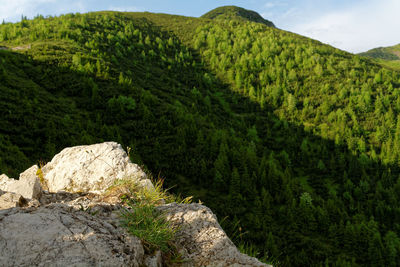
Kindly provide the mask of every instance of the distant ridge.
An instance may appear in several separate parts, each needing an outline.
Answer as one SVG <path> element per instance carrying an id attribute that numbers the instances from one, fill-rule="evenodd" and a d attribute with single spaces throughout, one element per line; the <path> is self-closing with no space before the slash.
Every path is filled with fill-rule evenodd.
<path id="1" fill-rule="evenodd" d="M 271 27 L 275 27 L 275 26 L 272 22 L 265 19 L 259 14 L 257 12 L 245 9 L 240 7 L 234 6 L 223 6 L 214 9 L 201 16 L 201 18 L 214 19 L 234 19 L 245 20 L 264 24 Z"/>
<path id="2" fill-rule="evenodd" d="M 400 44 L 398 44 L 393 46 L 387 47 L 381 47 L 375 48 L 359 54 L 361 56 L 367 57 L 375 61 L 383 66 L 396 70 L 400 70 Z"/>
<path id="3" fill-rule="evenodd" d="M 386 60 L 400 60 L 400 44 L 397 45 L 388 47 L 380 47 L 372 49 L 362 53 L 360 53 L 360 55 L 372 58 Z"/>

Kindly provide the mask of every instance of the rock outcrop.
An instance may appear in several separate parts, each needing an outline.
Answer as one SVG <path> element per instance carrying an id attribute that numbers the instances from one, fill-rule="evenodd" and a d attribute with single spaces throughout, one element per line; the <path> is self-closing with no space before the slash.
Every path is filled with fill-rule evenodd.
<path id="1" fill-rule="evenodd" d="M 145 186 L 152 186 L 146 175 L 137 164 L 132 164 L 127 154 L 120 145 L 114 142 L 106 142 L 106 143 L 84 146 L 79 146 L 66 148 L 58 154 L 48 163 L 42 168 L 44 183 L 49 192 L 56 192 L 60 191 L 73 192 L 85 192 L 102 193 L 113 184 L 115 180 L 125 178 L 135 179 Z"/>
<path id="2" fill-rule="evenodd" d="M 128 235 L 117 227 L 105 221 L 100 217 L 93 216 L 89 213 L 72 209 L 67 205 L 54 204 L 32 209 L 19 210 L 15 209 L 0 213 L 0 262 L 8 266 L 140 266 L 144 255 L 143 247 L 140 240 L 136 237 Z"/>
<path id="3" fill-rule="evenodd" d="M 101 194 L 116 180 L 123 178 L 133 179 L 140 186 L 144 186 L 150 190 L 155 189 L 144 172 L 135 164 L 131 163 L 128 156 L 117 143 L 110 142 L 88 146 L 82 146 L 65 149 L 39 171 L 37 165 L 20 174 L 20 180 L 11 179 L 4 175 L 0 175 L 0 266 L 163 266 L 163 255 L 159 250 L 148 255 L 140 239 L 127 233 L 120 225 L 120 210 L 125 207 L 118 199 Z M 183 259 L 182 263 L 174 266 L 267 266 L 256 259 L 240 253 L 219 225 L 216 217 L 209 208 L 199 204 L 172 204 L 159 205 L 157 209 L 165 214 L 167 219 L 177 231 L 175 243 Z"/>
<path id="4" fill-rule="evenodd" d="M 22 195 L 11 192 L 0 192 L 0 205 L 1 209 L 7 209 L 17 207 L 22 207 L 26 205 L 28 203 L 27 202 L 22 196 Z"/>
<path id="5" fill-rule="evenodd" d="M 173 203 L 160 206 L 157 208 L 166 214 L 168 220 L 172 222 L 172 225 L 178 229 L 177 236 L 177 242 L 183 254 L 192 261 L 192 266 L 267 266 L 256 259 L 243 254 L 239 251 L 220 226 L 216 217 L 208 207 L 196 203 L 190 204 L 181 204 Z"/>
<path id="6" fill-rule="evenodd" d="M 42 193 L 42 189 L 38 178 L 36 174 L 38 169 L 39 168 L 35 165 L 20 174 L 19 180 L 14 180 L 16 179 L 9 178 L 4 174 L 0 175 L 0 189 L 7 192 L 11 192 L 22 195 L 25 199 L 38 199 Z"/>

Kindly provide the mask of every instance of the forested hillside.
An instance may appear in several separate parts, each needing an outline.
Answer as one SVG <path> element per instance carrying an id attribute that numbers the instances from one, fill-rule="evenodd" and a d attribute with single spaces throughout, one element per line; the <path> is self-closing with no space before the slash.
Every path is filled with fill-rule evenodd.
<path id="1" fill-rule="evenodd" d="M 360 53 L 361 56 L 364 56 L 369 58 L 374 59 L 381 64 L 390 68 L 393 68 L 397 70 L 400 70 L 400 44 L 395 46 L 387 47 L 381 47 L 372 49 L 366 52 Z"/>
<path id="2" fill-rule="evenodd" d="M 191 18 L 161 14 L 99 12 L 86 14 L 71 14 L 53 18 L 37 18 L 0 26 L 0 46 L 8 47 L 0 51 L 0 172 L 16 177 L 18 173 L 36 162 L 49 160 L 52 155 L 67 146 L 113 140 L 131 147 L 132 160 L 143 165 L 155 175 L 160 174 L 175 191 L 200 199 L 217 213 L 226 230 L 245 251 L 280 266 L 396 266 L 400 260 L 400 118 L 400 73 L 386 69 L 367 59 L 338 50 L 313 40 L 245 19 L 217 18 Z"/>

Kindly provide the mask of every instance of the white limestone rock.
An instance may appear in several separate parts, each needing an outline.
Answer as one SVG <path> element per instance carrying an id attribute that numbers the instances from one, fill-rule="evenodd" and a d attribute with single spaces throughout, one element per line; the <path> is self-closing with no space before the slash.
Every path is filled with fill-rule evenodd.
<path id="1" fill-rule="evenodd" d="M 152 186 L 151 182 L 146 175 L 137 164 L 132 164 L 126 152 L 122 149 L 121 145 L 114 142 L 105 142 L 105 143 L 83 146 L 70 147 L 63 150 L 58 154 L 48 163 L 42 168 L 43 176 L 46 186 L 50 192 L 66 191 L 67 192 L 81 192 L 102 193 L 113 184 L 115 180 L 124 178 L 135 179 L 144 186 Z"/>
<path id="2" fill-rule="evenodd" d="M 26 199 L 39 199 L 42 192 L 42 189 L 40 185 L 40 182 L 36 174 L 38 169 L 37 165 L 34 165 L 28 169 L 20 174 L 19 180 L 14 180 L 16 179 L 8 178 L 6 174 L 0 175 L 0 189 L 7 192 L 11 192 L 22 195 Z"/>
<path id="3" fill-rule="evenodd" d="M 211 266 L 215 267 L 230 266 L 254 266 L 258 267 L 271 266 L 260 262 L 257 259 L 241 253 L 240 252 L 219 225 L 216 217 L 209 208 L 199 204 L 179 204 L 173 203 L 168 205 L 158 206 L 159 210 L 166 213 L 167 218 L 177 230 L 177 242 L 181 248 L 185 251 L 186 257 L 192 262 L 188 265 L 195 266 Z"/>
<path id="4" fill-rule="evenodd" d="M 22 196 L 22 195 L 10 192 L 5 192 L 0 195 L 0 210 L 8 209 L 17 207 L 21 207 L 27 204 L 27 202 Z"/>
<path id="5" fill-rule="evenodd" d="M 8 191 L 5 189 L 9 187 L 8 186 L 12 183 L 14 179 L 10 179 L 7 175 L 3 174 L 1 175 L 0 176 L 0 190 L 4 191 Z"/>
<path id="6" fill-rule="evenodd" d="M 11 179 L 5 174 L 1 174 L 0 177 L 0 188 L 1 188 L 7 184 L 9 179 Z"/>
<path id="7" fill-rule="evenodd" d="M 102 217 L 93 216 L 83 211 L 77 211 L 66 205 L 60 204 L 52 204 L 44 207 L 27 209 L 13 209 L 6 213 L 0 213 L 0 266 L 140 266 L 143 262 L 144 250 L 140 240 L 127 234 L 122 230 L 105 221 Z"/>
<path id="8" fill-rule="evenodd" d="M 37 176 L 38 167 L 37 165 L 33 165 L 33 166 L 21 173 L 19 177 L 20 185 L 20 193 L 24 198 L 31 199 L 39 199 L 42 192 L 42 190 L 39 179 Z"/>

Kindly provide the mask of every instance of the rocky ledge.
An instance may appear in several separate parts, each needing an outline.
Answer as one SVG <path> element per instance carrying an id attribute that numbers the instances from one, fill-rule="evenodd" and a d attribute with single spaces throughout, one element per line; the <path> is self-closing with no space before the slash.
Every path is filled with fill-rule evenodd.
<path id="1" fill-rule="evenodd" d="M 119 144 L 112 142 L 99 144 L 66 148 L 54 157 L 51 162 L 40 168 L 36 165 L 21 173 L 18 181 L 0 174 L 0 266 L 11 266 L 164 266 L 163 256 L 160 251 L 149 253 L 144 249 L 143 242 L 137 237 L 130 235 L 120 224 L 120 210 L 124 208 L 118 197 L 105 197 L 104 192 L 119 179 L 131 179 L 141 186 L 152 189 L 153 185 L 138 165 L 131 163 L 128 156 Z M 175 266 L 267 266 L 256 259 L 240 253 L 219 225 L 216 217 L 209 208 L 199 204 L 181 204 L 174 203 L 157 206 L 157 209 L 165 214 L 167 219 L 176 230 L 176 246 L 182 258 Z"/>

